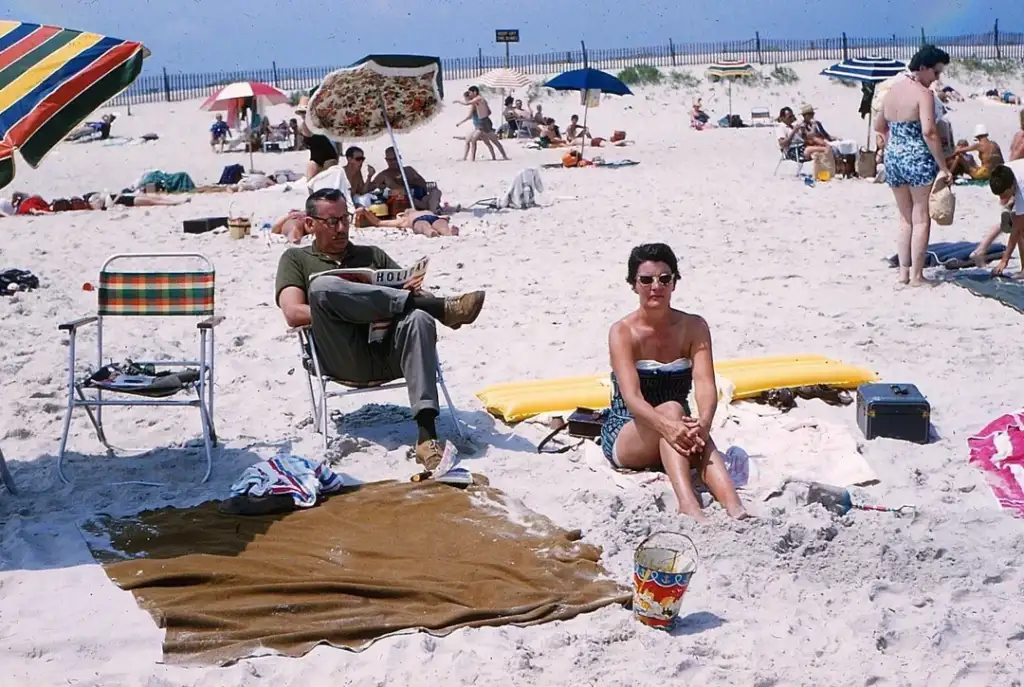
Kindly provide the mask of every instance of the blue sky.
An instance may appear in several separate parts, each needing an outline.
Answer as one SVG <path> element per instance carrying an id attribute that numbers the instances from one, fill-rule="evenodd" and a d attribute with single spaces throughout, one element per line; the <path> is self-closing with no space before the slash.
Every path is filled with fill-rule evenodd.
<path id="1" fill-rule="evenodd" d="M 929 0 L 919 4 L 905 0 L 852 2 L 848 0 L 732 0 L 691 3 L 675 0 L 592 0 L 580 3 L 545 0 L 368 0 L 303 3 L 275 0 L 7 0 L 9 18 L 83 29 L 127 39 L 141 40 L 153 51 L 145 72 L 212 71 L 269 67 L 273 60 L 280 66 L 342 66 L 373 52 L 403 52 L 455 57 L 503 53 L 503 47 L 493 44 L 495 28 L 519 28 L 522 42 L 511 49 L 521 53 L 577 49 L 582 38 L 589 48 L 622 48 L 666 44 L 670 37 L 677 43 L 751 39 L 756 29 L 765 38 L 818 38 L 846 33 L 850 36 L 917 35 L 923 26 L 928 35 L 988 32 L 998 16 L 1001 30 L 1024 32 L 1024 2 Z M 318 14 L 301 15 L 307 7 Z M 912 6 L 928 8 L 922 12 L 911 10 Z"/>

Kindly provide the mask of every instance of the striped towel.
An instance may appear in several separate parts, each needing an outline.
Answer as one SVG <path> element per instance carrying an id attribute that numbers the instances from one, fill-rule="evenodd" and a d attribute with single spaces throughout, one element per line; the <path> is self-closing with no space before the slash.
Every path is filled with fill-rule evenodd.
<path id="1" fill-rule="evenodd" d="M 326 461 L 316 463 L 301 456 L 282 456 L 257 463 L 247 468 L 236 482 L 230 488 L 232 496 L 248 495 L 256 497 L 270 495 L 291 495 L 296 505 L 303 508 L 315 506 L 320 494 L 330 494 L 341 490 L 344 485 L 342 478 L 333 471 Z"/>
<path id="2" fill-rule="evenodd" d="M 1024 410 L 1002 415 L 984 428 L 976 436 L 970 437 L 967 441 L 970 452 L 969 462 L 983 472 L 989 486 L 1001 506 L 1019 516 L 1024 517 Z"/>

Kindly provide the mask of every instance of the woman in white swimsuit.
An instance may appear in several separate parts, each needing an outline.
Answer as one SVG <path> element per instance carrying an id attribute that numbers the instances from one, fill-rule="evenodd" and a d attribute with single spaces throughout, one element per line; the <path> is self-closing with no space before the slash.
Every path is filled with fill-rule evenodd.
<path id="1" fill-rule="evenodd" d="M 602 430 L 602 446 L 606 457 L 616 468 L 638 470 L 663 468 L 669 478 L 678 501 L 679 511 L 700 520 L 704 518 L 700 501 L 694 491 L 690 472 L 692 468 L 732 518 L 748 518 L 721 457 L 709 433 L 718 401 L 710 334 L 704 318 L 671 308 L 671 297 L 679 278 L 677 259 L 669 246 L 657 243 L 637 246 L 629 255 L 627 281 L 639 297 L 639 309 L 612 325 L 609 336 L 613 392 L 611 406 Z M 699 417 L 692 417 L 687 399 L 691 385 L 695 388 Z"/>

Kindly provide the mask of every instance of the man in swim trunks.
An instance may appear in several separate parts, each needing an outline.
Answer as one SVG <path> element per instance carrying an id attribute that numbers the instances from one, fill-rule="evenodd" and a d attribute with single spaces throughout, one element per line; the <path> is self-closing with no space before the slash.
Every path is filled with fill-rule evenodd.
<path id="1" fill-rule="evenodd" d="M 213 152 L 223 153 L 229 130 L 227 123 L 223 121 L 223 116 L 219 113 L 215 115 L 215 122 L 210 126 L 211 140 L 210 145 Z"/>
<path id="2" fill-rule="evenodd" d="M 955 155 L 960 155 L 971 152 L 978 152 L 980 159 L 980 166 L 967 170 L 973 180 L 986 180 L 990 178 L 991 170 L 1005 162 L 1000 146 L 990 139 L 985 125 L 977 124 L 974 134 L 976 144 L 966 147 L 958 146 Z"/>
<path id="3" fill-rule="evenodd" d="M 422 210 L 428 210 L 435 213 L 439 211 L 442 193 L 435 187 L 428 189 L 426 180 L 411 166 L 404 166 L 405 175 L 413 196 L 412 203 L 414 208 Z M 405 189 L 396 151 L 394 147 L 388 147 L 385 152 L 386 168 L 376 175 L 370 183 L 370 187 L 374 189 L 387 189 L 404 193 Z"/>
<path id="4" fill-rule="evenodd" d="M 978 266 L 984 266 L 984 257 L 990 245 L 1000 233 L 1009 233 L 1007 244 L 1000 262 L 992 271 L 992 275 L 1001 275 L 1006 268 L 1016 248 L 1024 248 L 1024 193 L 1024 160 L 1016 160 L 997 167 L 992 170 L 989 182 L 990 190 L 999 197 L 1002 209 L 1000 226 L 993 231 L 971 256 Z M 1024 268 L 1013 277 L 1024 278 Z"/>
<path id="5" fill-rule="evenodd" d="M 475 131 L 466 141 L 471 144 L 472 158 L 475 162 L 476 142 L 481 139 L 487 144 L 493 144 L 501 154 L 504 160 L 508 160 L 507 154 L 503 148 L 493 126 L 490 107 L 485 99 L 480 95 L 478 86 L 470 86 L 467 92 L 467 99 L 460 103 L 469 106 L 473 109 L 469 118 L 473 120 Z M 493 149 L 491 153 L 494 158 Z"/>
<path id="6" fill-rule="evenodd" d="M 441 236 L 456 236 L 460 233 L 458 228 L 449 224 L 449 217 L 436 215 L 428 211 L 407 209 L 394 219 L 388 220 L 381 220 L 363 207 L 356 210 L 355 217 L 360 219 L 370 226 L 407 229 L 430 238 Z"/>

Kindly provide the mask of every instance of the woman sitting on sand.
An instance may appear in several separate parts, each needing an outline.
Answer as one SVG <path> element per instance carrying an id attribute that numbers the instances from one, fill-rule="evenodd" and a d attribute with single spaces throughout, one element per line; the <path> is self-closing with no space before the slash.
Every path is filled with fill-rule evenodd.
<path id="1" fill-rule="evenodd" d="M 627 281 L 639 298 L 639 308 L 612 326 L 609 335 L 612 390 L 611 406 L 602 429 L 601 441 L 605 456 L 615 468 L 637 470 L 662 468 L 667 473 L 678 502 L 679 511 L 700 520 L 705 518 L 690 475 L 693 468 L 731 517 L 742 519 L 747 517 L 721 457 L 709 433 L 718 401 L 710 333 L 704 318 L 671 308 L 671 297 L 680 278 L 677 260 L 669 245 L 657 243 L 636 246 L 628 258 Z M 687 401 L 693 384 L 700 417 L 693 418 Z"/>
<path id="2" fill-rule="evenodd" d="M 459 236 L 459 228 L 449 224 L 449 217 L 436 215 L 429 211 L 409 209 L 405 210 L 394 219 L 388 220 L 382 220 L 364 208 L 358 208 L 354 216 L 361 219 L 371 226 L 406 229 L 431 238 L 439 236 Z"/>
<path id="3" fill-rule="evenodd" d="M 271 233 L 284 235 L 290 243 L 298 244 L 307 233 L 305 220 L 306 216 L 305 212 L 301 210 L 291 210 L 288 214 L 277 219 L 271 228 Z"/>

